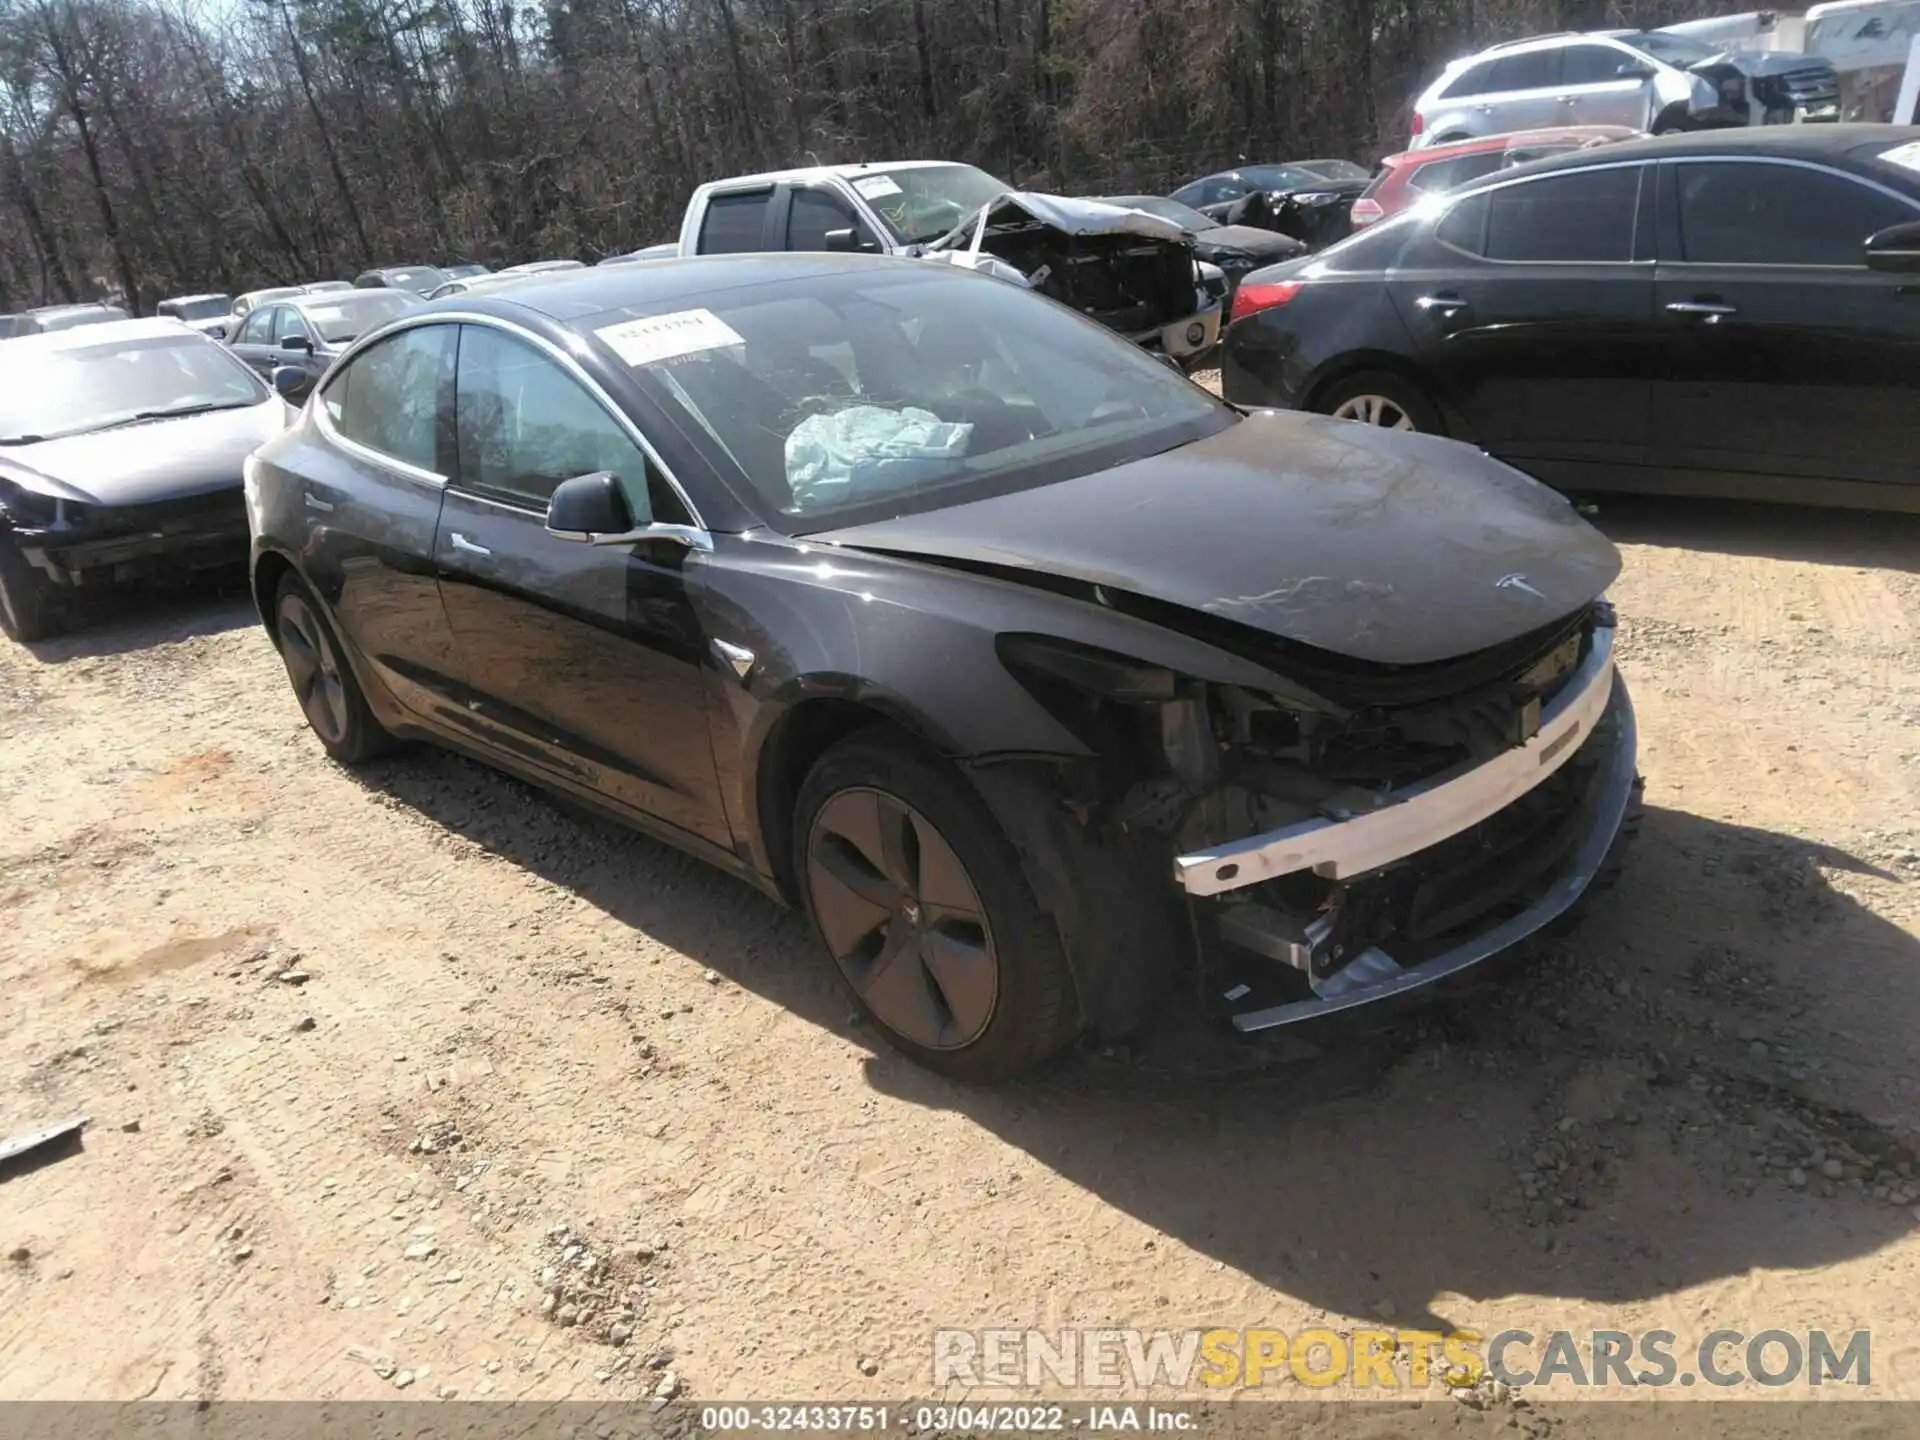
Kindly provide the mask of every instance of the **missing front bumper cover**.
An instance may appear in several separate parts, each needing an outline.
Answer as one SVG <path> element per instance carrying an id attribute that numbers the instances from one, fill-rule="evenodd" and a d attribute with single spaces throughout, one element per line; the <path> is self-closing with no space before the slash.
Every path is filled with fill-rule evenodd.
<path id="1" fill-rule="evenodd" d="M 1623 683 L 1609 685 L 1609 700 L 1590 737 L 1597 771 L 1586 787 L 1574 843 L 1566 856 L 1519 911 L 1508 913 L 1485 929 L 1411 965 L 1403 965 L 1392 955 L 1393 941 L 1372 945 L 1334 972 L 1322 975 L 1298 961 L 1312 958 L 1312 948 L 1272 957 L 1307 971 L 1314 998 L 1257 1008 L 1232 1016 L 1235 1028 L 1244 1034 L 1263 1031 L 1398 996 L 1453 976 L 1529 938 L 1570 909 L 1583 895 L 1604 866 L 1633 801 L 1636 779 L 1636 727 L 1630 699 Z M 1222 938 L 1245 944 L 1243 936 L 1223 921 Z"/>
<path id="2" fill-rule="evenodd" d="M 1596 627 L 1585 661 L 1541 713 L 1539 729 L 1527 742 L 1482 763 L 1468 763 L 1384 797 L 1375 808 L 1337 817 L 1321 817 L 1174 859 L 1175 882 L 1191 896 L 1215 896 L 1308 870 L 1333 881 L 1351 878 L 1426 849 L 1481 822 L 1544 783 L 1579 750 L 1604 713 L 1615 690 L 1612 627 Z"/>

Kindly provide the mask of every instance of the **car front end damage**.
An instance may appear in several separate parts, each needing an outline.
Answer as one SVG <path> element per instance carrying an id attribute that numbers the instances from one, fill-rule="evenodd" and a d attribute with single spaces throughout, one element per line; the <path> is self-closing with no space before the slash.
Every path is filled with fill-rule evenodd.
<path id="1" fill-rule="evenodd" d="M 244 554 L 249 530 L 237 475 L 233 483 L 197 493 L 125 505 L 101 504 L 51 495 L 0 479 L 0 531 L 58 593 L 71 593 L 85 587 L 139 578 L 159 570 L 202 569 L 233 563 Z"/>
<path id="2" fill-rule="evenodd" d="M 1801 53 L 1730 49 L 1692 65 L 1659 90 L 1663 97 L 1680 103 L 1679 85 L 1690 87 L 1684 98 L 1690 123 L 1704 127 L 1735 127 L 1803 123 L 1832 123 L 1840 119 L 1840 89 L 1838 75 L 1830 59 Z"/>
<path id="3" fill-rule="evenodd" d="M 1170 670 L 1032 637 L 1003 642 L 1003 661 L 1100 758 L 1056 772 L 1047 803 L 1015 764 L 979 766 L 975 777 L 1018 844 L 1043 901 L 1059 920 L 1095 1033 L 1125 1032 L 1150 1018 L 1154 996 L 1192 972 L 1209 1006 L 1246 1035 L 1416 992 L 1507 951 L 1564 916 L 1606 870 L 1637 801 L 1636 736 L 1632 702 L 1615 670 L 1613 609 L 1599 600 L 1554 624 L 1475 655 L 1414 667 L 1366 667 L 1309 655 L 1303 683 L 1259 689 L 1197 681 Z M 1209 641 L 1256 659 L 1265 644 L 1228 623 L 1207 626 Z"/>
<path id="4" fill-rule="evenodd" d="M 1137 344 L 1184 362 L 1211 350 L 1219 340 L 1228 284 L 1219 267 L 1196 261 L 1193 237 L 1176 223 L 1144 212 L 1093 201 L 1008 191 L 927 249 L 923 258 L 971 269 L 1038 291 L 1088 316 Z"/>

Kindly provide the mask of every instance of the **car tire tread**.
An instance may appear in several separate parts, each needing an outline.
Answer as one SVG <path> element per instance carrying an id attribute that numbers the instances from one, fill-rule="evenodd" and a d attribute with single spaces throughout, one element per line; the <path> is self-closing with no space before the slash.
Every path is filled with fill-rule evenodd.
<path id="1" fill-rule="evenodd" d="M 0 629 L 18 643 L 32 643 L 55 637 L 65 628 L 64 610 L 50 585 L 25 558 L 9 537 L 0 535 Z"/>

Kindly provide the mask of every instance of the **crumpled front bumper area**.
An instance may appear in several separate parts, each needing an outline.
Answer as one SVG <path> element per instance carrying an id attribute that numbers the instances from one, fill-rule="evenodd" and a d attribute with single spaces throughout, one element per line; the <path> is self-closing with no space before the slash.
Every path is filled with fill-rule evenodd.
<path id="1" fill-rule="evenodd" d="M 1571 909 L 1602 870 L 1633 802 L 1637 776 L 1635 720 L 1630 698 L 1613 669 L 1611 628 L 1601 628 L 1578 671 L 1544 709 L 1539 730 L 1528 742 L 1480 765 L 1439 776 L 1353 816 L 1313 821 L 1175 860 L 1176 881 L 1214 913 L 1221 939 L 1257 956 L 1295 998 L 1278 999 L 1267 985 L 1236 987 L 1227 994 L 1246 1003 L 1231 1019 L 1242 1033 L 1266 1030 L 1401 995 L 1454 975 L 1519 943 Z M 1259 902 L 1262 887 L 1287 875 L 1320 877 L 1344 904 L 1374 905 L 1380 895 L 1395 894 L 1400 914 L 1424 913 L 1431 921 L 1417 937 L 1389 933 L 1342 955 L 1332 911 L 1309 924 L 1285 923 Z"/>
<path id="2" fill-rule="evenodd" d="M 121 578 L 164 561 L 169 568 L 198 568 L 244 561 L 248 542 L 248 521 L 239 484 L 213 492 L 135 506 L 91 508 L 80 523 L 61 528 L 15 530 L 14 537 L 24 557 L 59 585 L 77 585 L 96 577 Z"/>

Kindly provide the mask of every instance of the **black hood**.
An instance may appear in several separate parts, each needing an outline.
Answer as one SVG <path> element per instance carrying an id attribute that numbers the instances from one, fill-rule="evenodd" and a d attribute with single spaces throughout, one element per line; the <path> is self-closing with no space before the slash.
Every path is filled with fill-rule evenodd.
<path id="1" fill-rule="evenodd" d="M 813 541 L 1083 582 L 1220 617 L 1298 644 L 1373 664 L 1418 665 L 1475 653 L 1541 629 L 1589 605 L 1619 573 L 1618 552 L 1557 494 L 1464 443 L 1293 413 L 1260 412 L 1206 439 L 1114 469 L 967 504 L 809 536 Z"/>
<path id="2" fill-rule="evenodd" d="M 1230 253 L 1244 254 L 1260 264 L 1274 264 L 1306 253 L 1307 247 L 1298 239 L 1269 229 L 1242 225 L 1221 225 L 1199 232 L 1195 237 L 1195 253 L 1202 260 L 1212 260 L 1215 254 Z"/>

